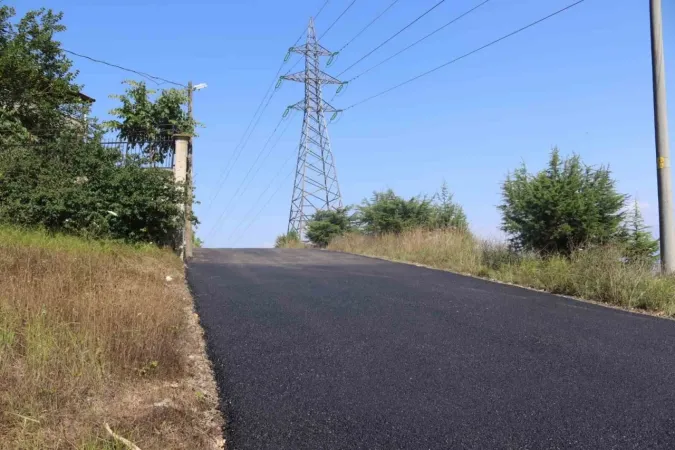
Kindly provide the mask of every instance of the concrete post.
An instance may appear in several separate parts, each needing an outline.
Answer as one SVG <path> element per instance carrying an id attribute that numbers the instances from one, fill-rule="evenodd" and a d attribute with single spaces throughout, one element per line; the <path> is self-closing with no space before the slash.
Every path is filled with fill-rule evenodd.
<path id="1" fill-rule="evenodd" d="M 188 173 L 188 150 L 190 138 L 191 136 L 187 134 L 174 134 L 175 144 L 174 167 L 174 178 L 177 183 L 186 183 Z M 181 246 L 181 258 L 184 259 L 192 255 L 187 255 L 185 251 L 186 247 L 186 237 L 191 236 L 191 223 L 188 216 L 186 216 L 184 228 L 180 238 Z M 190 211 L 190 208 L 186 208 L 187 205 L 181 205 L 184 211 Z"/>
<path id="2" fill-rule="evenodd" d="M 187 177 L 187 163 L 188 145 L 190 136 L 186 134 L 174 134 L 175 144 L 174 169 L 175 182 L 182 183 L 186 181 Z"/>
<path id="3" fill-rule="evenodd" d="M 662 30 L 662 19 L 661 0 L 650 0 L 651 38 L 653 82 L 654 113 L 656 148 L 658 194 L 659 208 L 659 222 L 661 258 L 661 268 L 664 273 L 672 274 L 675 270 L 675 219 L 673 209 L 673 200 L 671 176 L 671 168 L 669 144 L 667 114 L 666 80 Z"/>

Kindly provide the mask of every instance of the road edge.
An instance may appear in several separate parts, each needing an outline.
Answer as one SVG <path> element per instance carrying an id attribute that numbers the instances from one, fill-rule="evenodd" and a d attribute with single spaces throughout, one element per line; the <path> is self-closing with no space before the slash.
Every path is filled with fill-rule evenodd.
<path id="1" fill-rule="evenodd" d="M 520 288 L 530 291 L 547 294 L 558 297 L 577 301 L 619 311 L 671 321 L 675 321 L 675 317 L 670 317 L 662 313 L 656 312 L 652 312 L 640 309 L 628 307 L 624 307 L 602 302 L 563 294 L 554 293 L 528 286 L 511 283 L 499 280 L 456 271 L 403 260 L 394 259 L 366 254 L 356 253 L 334 250 L 321 249 L 321 251 L 352 255 L 389 262 L 403 264 L 438 271 L 445 272 L 493 283 Z"/>

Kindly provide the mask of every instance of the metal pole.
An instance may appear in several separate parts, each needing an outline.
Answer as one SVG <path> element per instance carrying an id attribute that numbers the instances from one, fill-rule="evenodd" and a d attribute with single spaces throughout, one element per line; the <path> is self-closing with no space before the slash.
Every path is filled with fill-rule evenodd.
<path id="1" fill-rule="evenodd" d="M 186 184 L 189 197 L 188 198 L 185 211 L 185 258 L 188 259 L 193 256 L 193 234 L 191 218 L 193 209 L 192 210 L 193 162 L 193 136 L 194 132 L 192 131 L 189 138 L 187 154 L 187 173 Z M 193 94 L 194 90 L 192 81 L 188 81 L 188 116 L 191 122 L 193 119 Z"/>
<path id="2" fill-rule="evenodd" d="M 675 234 L 671 176 L 671 170 L 668 133 L 666 94 L 666 81 L 663 49 L 661 0 L 650 0 L 651 40 L 653 83 L 654 111 L 657 169 L 661 262 L 661 270 L 665 273 L 673 273 L 675 269 Z"/>

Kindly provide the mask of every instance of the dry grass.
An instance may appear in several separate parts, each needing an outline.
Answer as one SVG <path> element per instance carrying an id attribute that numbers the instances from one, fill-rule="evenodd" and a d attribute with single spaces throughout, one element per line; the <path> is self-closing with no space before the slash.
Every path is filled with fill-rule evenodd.
<path id="1" fill-rule="evenodd" d="M 68 237 L 51 237 L 42 233 L 0 228 L 0 400 L 0 440 L 3 448 L 18 449 L 101 448 L 122 448 L 108 437 L 103 427 L 105 421 L 118 433 L 133 441 L 144 450 L 155 448 L 213 448 L 214 433 L 218 435 L 215 390 L 211 373 L 204 357 L 199 328 L 191 314 L 192 304 L 184 284 L 182 264 L 173 254 L 151 247 L 133 247 L 112 243 L 90 242 Z"/>
<path id="2" fill-rule="evenodd" d="M 467 233 L 456 231 L 433 231 L 413 230 L 400 235 L 369 236 L 350 234 L 337 239 L 328 246 L 330 250 L 341 251 L 421 264 L 429 266 L 539 289 L 554 293 L 568 295 L 602 302 L 622 307 L 640 309 L 668 316 L 675 316 L 675 277 L 657 276 L 649 265 L 627 265 L 622 262 L 620 249 L 612 246 L 577 251 L 569 258 L 560 257 L 542 258 L 535 255 L 514 254 L 504 244 L 479 240 Z"/>
<path id="3" fill-rule="evenodd" d="M 277 245 L 275 245 L 275 248 L 286 249 L 302 249 L 307 248 L 306 244 L 300 241 L 296 241 L 290 240 L 292 241 L 287 241 Z"/>

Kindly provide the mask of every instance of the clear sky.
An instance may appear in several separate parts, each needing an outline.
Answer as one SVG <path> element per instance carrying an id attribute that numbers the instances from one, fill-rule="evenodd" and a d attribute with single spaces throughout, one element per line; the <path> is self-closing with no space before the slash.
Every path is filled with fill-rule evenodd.
<path id="1" fill-rule="evenodd" d="M 445 179 L 465 209 L 473 230 L 482 236 L 499 236 L 500 183 L 508 172 L 524 161 L 532 171 L 544 167 L 551 147 L 557 144 L 563 153 L 579 153 L 588 164 L 610 164 L 622 192 L 638 197 L 649 225 L 658 227 L 651 78 L 648 0 L 587 0 L 563 14 L 433 74 L 349 111 L 329 127 L 344 203 L 356 204 L 376 190 L 391 188 L 403 196 L 434 193 Z M 145 0 L 23 0 L 12 3 L 20 12 L 43 6 L 63 11 L 68 29 L 60 38 L 68 49 L 180 82 L 208 83 L 208 88 L 195 93 L 195 117 L 206 125 L 195 142 L 195 181 L 200 204 L 195 210 L 202 223 L 197 234 L 210 246 L 271 247 L 275 237 L 287 229 L 292 183 L 290 176 L 300 134 L 301 116 L 290 117 L 287 130 L 246 189 L 234 195 L 287 106 L 302 98 L 302 85 L 286 81 L 276 93 L 215 201 L 211 202 L 226 165 L 285 55 L 324 0 L 151 1 Z M 342 108 L 454 58 L 567 5 L 573 0 L 494 0 L 409 51 L 355 81 L 333 104 Z M 337 74 L 439 0 L 400 0 L 388 13 L 349 46 L 326 72 Z M 349 78 L 418 39 L 483 0 L 449 0 L 343 76 Z M 114 103 L 107 95 L 122 91 L 121 81 L 134 75 L 74 57 L 85 93 L 97 99 L 93 113 L 103 119 Z M 392 0 L 358 0 L 321 42 L 326 48 L 337 51 Z M 675 112 L 675 3 L 663 1 L 670 110 Z M 332 0 L 315 23 L 319 35 L 352 0 Z M 261 211 L 245 233 L 239 233 L 253 217 Z M 334 91 L 326 86 L 328 100 Z M 271 181 L 272 187 L 258 200 Z"/>

